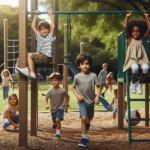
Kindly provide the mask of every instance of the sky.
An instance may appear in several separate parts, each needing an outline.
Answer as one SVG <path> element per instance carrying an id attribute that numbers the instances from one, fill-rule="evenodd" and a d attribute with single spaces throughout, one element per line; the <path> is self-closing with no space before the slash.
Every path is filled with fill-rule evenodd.
<path id="1" fill-rule="evenodd" d="M 14 6 L 18 6 L 19 4 L 19 0 L 0 0 L 0 4 L 4 4 Z"/>

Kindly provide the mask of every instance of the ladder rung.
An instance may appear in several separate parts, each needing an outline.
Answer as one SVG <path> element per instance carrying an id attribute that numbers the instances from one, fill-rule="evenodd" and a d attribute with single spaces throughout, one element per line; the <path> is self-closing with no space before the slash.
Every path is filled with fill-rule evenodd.
<path id="1" fill-rule="evenodd" d="M 133 139 L 130 141 L 135 142 L 150 142 L 150 139 Z"/>
<path id="2" fill-rule="evenodd" d="M 145 98 L 135 99 L 131 99 L 130 97 L 129 101 L 150 101 L 150 99 L 149 98 Z"/>
<path id="3" fill-rule="evenodd" d="M 137 120 L 142 121 L 146 121 L 150 120 L 150 118 L 130 118 L 131 121 L 139 121 Z"/>

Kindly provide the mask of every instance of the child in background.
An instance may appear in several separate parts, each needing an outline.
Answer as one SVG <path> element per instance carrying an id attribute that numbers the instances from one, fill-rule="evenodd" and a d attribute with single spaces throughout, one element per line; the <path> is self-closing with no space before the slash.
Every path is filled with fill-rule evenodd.
<path id="1" fill-rule="evenodd" d="M 100 84 L 101 89 L 102 91 L 105 86 L 105 89 L 103 93 L 101 95 L 104 97 L 105 92 L 108 90 L 108 85 L 106 84 L 106 80 L 107 72 L 108 64 L 107 63 L 103 63 L 102 68 L 103 68 L 100 72 L 98 76 L 98 77 Z"/>
<path id="2" fill-rule="evenodd" d="M 12 80 L 13 80 L 11 75 L 8 69 L 4 69 L 1 74 L 2 80 L 3 95 L 4 100 L 3 103 L 6 103 L 7 101 L 9 90 L 9 86 L 12 86 Z"/>
<path id="3" fill-rule="evenodd" d="M 37 17 L 40 12 L 41 11 L 37 10 L 35 12 L 35 17 L 34 15 L 33 21 L 31 26 L 33 30 L 36 35 L 37 45 L 36 52 L 34 53 L 28 53 L 28 67 L 24 68 L 19 68 L 18 65 L 18 60 L 16 66 L 17 66 L 16 69 L 23 74 L 32 78 L 36 78 L 36 76 L 34 72 L 34 63 L 41 64 L 46 64 L 50 63 L 51 60 L 53 56 L 52 42 L 54 41 L 54 28 L 55 28 L 53 16 L 52 11 L 48 11 L 49 17 L 50 15 L 51 25 L 51 30 L 50 28 L 50 24 L 48 22 L 44 21 L 40 22 L 38 26 L 38 30 L 37 31 L 36 24 Z"/>
<path id="4" fill-rule="evenodd" d="M 82 137 L 79 146 L 85 148 L 83 147 L 87 147 L 89 141 L 87 133 L 90 127 L 90 123 L 94 116 L 94 103 L 99 104 L 100 100 L 99 102 L 100 92 L 101 92 L 100 87 L 97 76 L 96 74 L 89 71 L 92 64 L 92 59 L 89 54 L 85 53 L 81 53 L 83 54 L 79 54 L 76 59 L 76 64 L 80 70 L 80 71 L 81 72 L 74 76 L 73 91 L 78 101 L 80 115 L 81 121 L 81 129 Z M 97 95 L 95 98 L 95 84 L 97 88 Z"/>
<path id="5" fill-rule="evenodd" d="M 15 131 L 18 127 L 19 129 L 19 114 L 16 112 L 19 112 L 19 102 L 16 94 L 11 94 L 8 99 L 8 104 L 5 109 L 4 111 L 3 118 L 2 129 L 0 130 L 5 130 L 6 128 L 7 127 L 11 125 L 15 126 L 14 127 L 14 129 Z"/>
<path id="6" fill-rule="evenodd" d="M 113 92 L 112 91 L 112 83 L 114 82 L 115 84 L 115 81 L 113 77 L 113 73 L 111 72 L 110 71 L 106 77 L 106 84 L 107 84 L 109 89 L 109 93 Z"/>
<path id="7" fill-rule="evenodd" d="M 60 139 L 61 137 L 61 122 L 64 118 L 64 109 L 66 113 L 67 111 L 68 113 L 68 105 L 70 97 L 69 96 L 65 90 L 65 89 L 60 87 L 59 84 L 61 80 L 61 76 L 60 73 L 55 72 L 50 75 L 50 81 L 53 87 L 50 89 L 48 91 L 46 95 L 45 101 L 45 105 L 46 109 L 52 108 L 51 109 L 51 114 L 53 122 L 53 129 L 56 129 L 56 139 Z M 50 107 L 48 104 L 48 100 L 50 97 Z M 65 102 L 64 100 L 65 97 Z"/>
<path id="8" fill-rule="evenodd" d="M 147 73 L 148 73 L 149 69 L 149 61 L 144 47 L 142 43 L 145 38 L 149 35 L 150 29 L 150 23 L 148 18 L 148 14 L 145 12 L 144 11 L 144 15 L 146 22 L 138 21 L 139 20 L 130 21 L 130 23 L 128 23 L 129 17 L 131 16 L 132 12 L 131 10 L 126 16 L 125 19 L 125 24 L 124 26 L 126 35 L 128 42 L 128 48 L 126 53 L 125 64 L 124 62 L 123 72 L 124 72 L 130 68 L 131 68 L 132 72 L 132 76 L 130 88 L 130 92 L 134 94 L 137 92 L 138 94 L 142 94 L 143 93 L 142 88 L 142 84 Z M 139 69 L 139 65 L 141 66 L 142 72 L 141 76 L 138 82 L 136 82 L 136 77 L 138 73 Z M 146 24 L 147 28 L 143 26 Z"/>
<path id="9" fill-rule="evenodd" d="M 118 89 L 114 89 L 114 96 L 113 96 L 111 104 L 108 106 L 109 108 L 113 105 L 114 105 L 112 115 L 113 113 L 113 118 L 112 122 L 115 123 L 116 122 L 115 118 L 116 120 L 116 114 L 118 110 Z"/>

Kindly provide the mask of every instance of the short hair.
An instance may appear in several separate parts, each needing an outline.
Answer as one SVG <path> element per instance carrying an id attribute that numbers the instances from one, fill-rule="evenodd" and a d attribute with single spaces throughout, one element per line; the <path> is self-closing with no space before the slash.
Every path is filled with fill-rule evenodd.
<path id="1" fill-rule="evenodd" d="M 51 74 L 49 78 L 50 80 L 53 79 L 57 79 L 59 82 L 61 80 L 61 76 L 60 73 L 56 72 L 55 72 Z"/>
<path id="2" fill-rule="evenodd" d="M 102 67 L 107 66 L 109 65 L 107 63 L 103 63 L 102 66 Z"/>
<path id="3" fill-rule="evenodd" d="M 9 95 L 8 100 L 9 105 L 10 104 L 9 99 L 10 101 L 11 97 L 15 97 L 16 101 L 15 105 L 18 105 L 19 101 L 17 95 L 15 93 L 11 93 L 13 94 Z"/>
<path id="4" fill-rule="evenodd" d="M 38 30 L 39 30 L 43 27 L 49 29 L 50 31 L 50 24 L 46 21 L 41 21 L 38 25 Z"/>
<path id="5" fill-rule="evenodd" d="M 92 64 L 92 60 L 91 56 L 87 53 L 81 53 L 83 54 L 79 54 L 76 59 L 75 62 L 78 67 L 80 66 L 80 63 L 85 62 L 83 61 L 88 60 L 89 65 L 91 66 Z"/>
<path id="6" fill-rule="evenodd" d="M 146 32 L 148 28 L 147 24 L 145 20 L 129 20 L 128 25 L 128 31 L 130 36 L 132 36 L 132 31 L 133 27 L 137 26 L 138 28 L 139 26 L 140 34 L 140 38 L 142 38 Z"/>
<path id="7" fill-rule="evenodd" d="M 118 89 L 114 89 L 114 93 L 119 91 L 118 90 Z"/>

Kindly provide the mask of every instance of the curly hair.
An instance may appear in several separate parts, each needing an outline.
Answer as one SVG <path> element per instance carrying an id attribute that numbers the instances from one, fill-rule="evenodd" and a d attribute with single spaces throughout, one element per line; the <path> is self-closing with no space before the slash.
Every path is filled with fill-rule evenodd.
<path id="1" fill-rule="evenodd" d="M 140 38 L 142 38 L 146 32 L 148 28 L 147 24 L 145 20 L 130 20 L 128 23 L 128 31 L 131 37 L 132 35 L 132 31 L 133 27 L 137 26 L 138 28 L 139 26 L 140 34 Z"/>
<path id="2" fill-rule="evenodd" d="M 92 64 L 92 60 L 91 56 L 87 53 L 81 53 L 83 54 L 79 54 L 76 59 L 75 62 L 78 67 L 80 66 L 80 63 L 85 62 L 83 61 L 88 60 L 89 65 L 91 66 Z"/>

